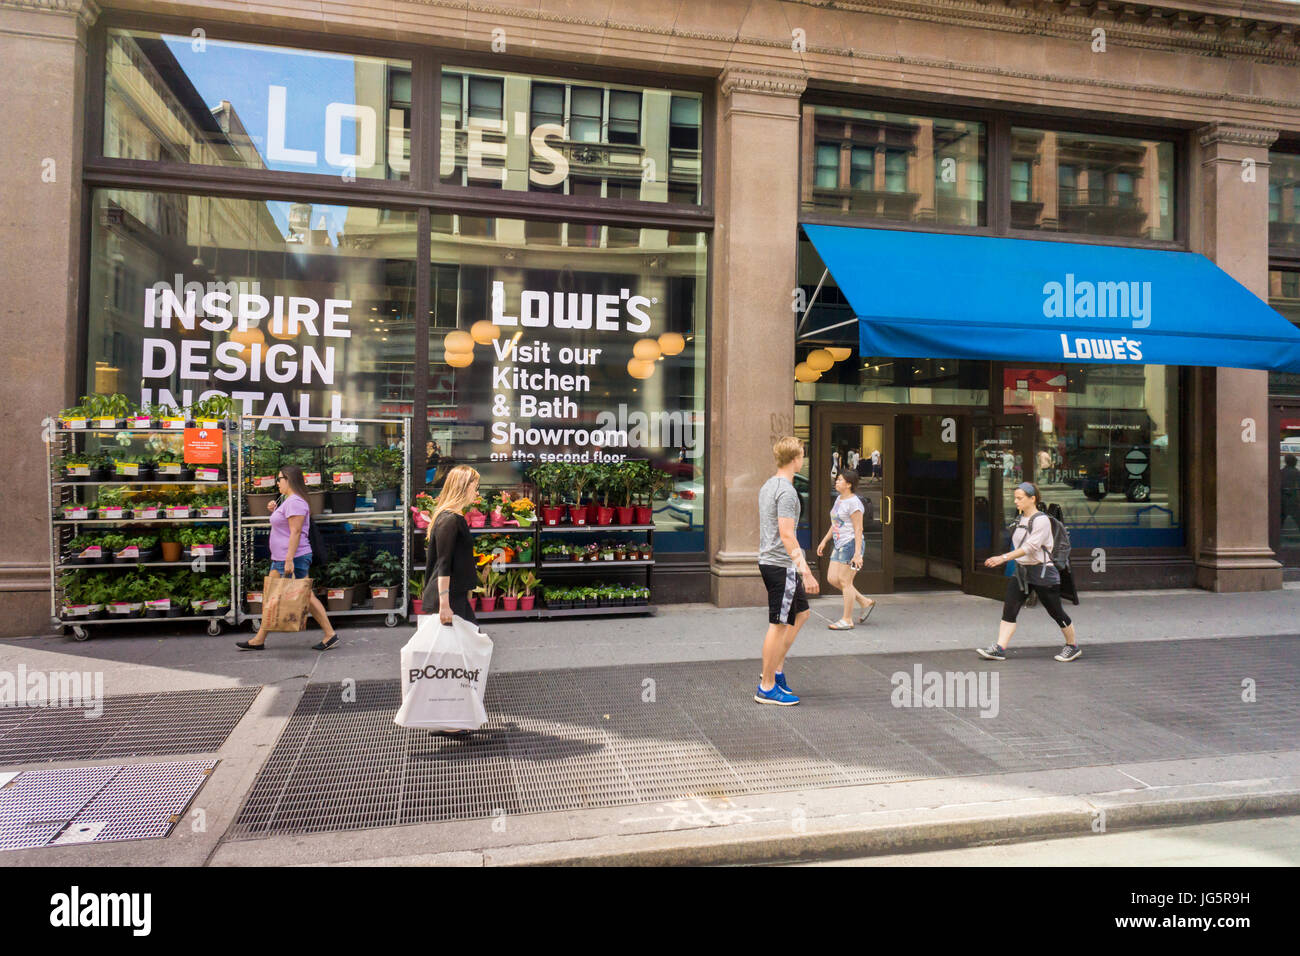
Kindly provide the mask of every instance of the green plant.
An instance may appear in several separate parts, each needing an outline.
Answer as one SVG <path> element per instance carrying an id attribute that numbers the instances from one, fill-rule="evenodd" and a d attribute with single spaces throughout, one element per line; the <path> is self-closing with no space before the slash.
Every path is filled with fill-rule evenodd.
<path id="1" fill-rule="evenodd" d="M 192 404 L 191 413 L 194 419 L 217 420 L 228 418 L 235 414 L 236 408 L 234 400 L 228 396 L 222 395 L 213 395 L 206 399 Z"/>
<path id="2" fill-rule="evenodd" d="M 630 507 L 635 504 L 637 496 L 646 486 L 650 473 L 650 467 L 648 462 L 642 459 L 634 459 L 618 464 L 616 473 L 623 492 L 622 499 L 624 507 Z"/>
<path id="3" fill-rule="evenodd" d="M 380 551 L 375 556 L 371 565 L 371 571 L 368 578 L 370 585 L 382 587 L 397 587 L 400 581 L 404 571 L 401 558 L 389 551 Z"/>
<path id="4" fill-rule="evenodd" d="M 326 470 L 331 474 L 342 472 L 351 472 L 355 475 L 358 469 L 359 460 L 363 452 L 355 443 L 355 438 L 350 436 L 346 437 L 341 436 L 333 439 L 324 446 L 324 453 L 326 464 Z M 346 485 L 341 487 L 350 487 Z"/>
<path id="5" fill-rule="evenodd" d="M 279 457 L 279 462 L 276 467 L 295 466 L 306 472 L 313 472 L 315 468 L 317 449 L 308 447 L 284 448 Z"/>
<path id="6" fill-rule="evenodd" d="M 124 489 L 120 487 L 104 486 L 99 489 L 96 502 L 90 506 L 95 508 L 108 507 L 123 507 L 127 504 L 126 493 Z"/>
<path id="7" fill-rule="evenodd" d="M 180 410 L 173 406 L 164 404 L 153 405 L 152 411 L 155 418 L 162 419 L 181 419 L 185 417 Z"/>
<path id="8" fill-rule="evenodd" d="M 208 507 L 224 507 L 229 504 L 227 491 L 220 489 L 213 489 L 207 491 L 196 493 L 191 503 L 195 507 L 201 508 Z"/>
<path id="9" fill-rule="evenodd" d="M 250 476 L 262 477 L 275 474 L 281 465 L 283 444 L 265 433 L 259 433 L 245 444 L 245 448 L 248 459 L 247 470 Z"/>
<path id="10" fill-rule="evenodd" d="M 158 544 L 158 537 L 155 535 L 138 535 L 126 537 L 124 547 L 137 547 L 142 551 L 150 549 L 154 547 Z"/>
<path id="11" fill-rule="evenodd" d="M 669 473 L 657 468 L 651 468 L 646 478 L 643 488 L 643 493 L 646 506 L 652 506 L 654 501 L 661 498 L 666 499 L 668 490 L 674 484 L 674 477 Z"/>
<path id="12" fill-rule="evenodd" d="M 532 570 L 525 570 L 517 572 L 519 575 L 517 583 L 522 592 L 522 596 L 527 597 L 532 595 L 534 590 L 540 583 L 540 579 Z"/>
<path id="13" fill-rule="evenodd" d="M 357 587 L 366 582 L 368 576 L 362 564 L 352 555 L 348 555 L 335 561 L 326 567 L 325 577 L 328 587 L 337 588 Z"/>
<path id="14" fill-rule="evenodd" d="M 105 549 L 114 552 L 122 550 L 125 546 L 126 539 L 125 535 L 116 533 L 111 533 L 103 536 L 100 542 L 101 546 Z"/>
<path id="15" fill-rule="evenodd" d="M 408 586 L 412 595 L 422 595 L 425 584 L 423 575 L 418 577 L 414 577 L 408 580 Z"/>
<path id="16" fill-rule="evenodd" d="M 81 418 L 89 417 L 89 411 L 83 400 L 83 403 L 62 409 L 59 413 L 58 417 L 62 419 Z"/>
<path id="17" fill-rule="evenodd" d="M 62 457 L 61 462 L 62 466 L 81 465 L 91 465 L 94 461 L 94 457 L 88 453 L 80 452 L 72 452 Z"/>
<path id="18" fill-rule="evenodd" d="M 82 405 L 92 418 L 101 418 L 124 419 L 136 410 L 136 406 L 125 395 L 119 393 L 111 395 L 90 395 L 82 397 Z"/>
<path id="19" fill-rule="evenodd" d="M 377 492 L 399 487 L 403 478 L 403 453 L 400 449 L 374 448 L 360 453 L 358 457 L 358 478 L 372 496 Z"/>

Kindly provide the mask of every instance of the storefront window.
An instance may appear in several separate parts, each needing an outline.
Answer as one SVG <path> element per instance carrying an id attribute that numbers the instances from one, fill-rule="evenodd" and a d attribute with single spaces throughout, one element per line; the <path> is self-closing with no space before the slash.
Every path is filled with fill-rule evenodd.
<path id="1" fill-rule="evenodd" d="M 1181 493 L 1180 410 L 1177 369 L 1160 366 L 1062 365 L 1011 367 L 1002 368 L 1004 411 L 1008 414 L 1033 414 L 1037 422 L 1033 472 L 1045 502 L 1061 504 L 1074 548 L 1113 547 L 1181 547 L 1185 542 Z M 1025 473 L 1024 463 L 1008 462 L 1009 478 Z"/>
<path id="2" fill-rule="evenodd" d="M 1172 240 L 1174 224 L 1171 201 L 1174 160 L 1174 143 L 1128 138 L 1013 127 L 1011 133 L 1011 226 L 1016 229 L 1053 231 L 1105 236 Z"/>
<path id="3" fill-rule="evenodd" d="M 1269 275 L 1269 288 L 1268 299 L 1269 305 L 1294 324 L 1300 327 L 1300 271 L 1270 270 Z M 1270 392 L 1277 395 L 1300 396 L 1300 373 L 1286 372 L 1270 372 Z"/>
<path id="4" fill-rule="evenodd" d="M 408 180 L 410 175 L 411 73 L 410 61 L 309 51 L 143 31 L 108 30 L 103 151 L 106 157 L 198 165 L 323 174 L 348 178 Z"/>
<path id="5" fill-rule="evenodd" d="M 284 417 L 262 423 L 271 432 L 339 430 L 326 421 L 298 429 L 289 417 L 367 418 L 409 414 L 413 404 L 416 214 L 371 208 L 179 194 L 100 189 L 94 191 L 86 365 L 89 390 L 105 394 L 120 392 L 143 404 L 183 407 L 215 394 L 230 395 L 244 414 Z"/>
<path id="6" fill-rule="evenodd" d="M 922 117 L 808 104 L 803 108 L 804 177 L 801 186 L 802 209 L 807 213 L 961 226 L 979 226 L 985 223 L 984 197 L 985 127 L 981 122 Z"/>
<path id="7" fill-rule="evenodd" d="M 447 185 L 592 196 L 604 199 L 699 204 L 703 161 L 700 137 L 701 96 L 680 90 L 626 87 L 452 67 L 442 71 L 440 180 Z"/>
<path id="8" fill-rule="evenodd" d="M 1300 250 L 1300 154 L 1271 151 L 1269 155 L 1269 242 L 1271 246 L 1290 247 Z"/>
<path id="9" fill-rule="evenodd" d="M 671 476 L 667 499 L 654 501 L 655 546 L 668 551 L 704 551 L 704 449 L 706 249 L 702 233 L 678 232 L 675 244 L 664 229 L 631 229 L 638 240 L 626 248 L 572 241 L 547 247 L 528 241 L 534 223 L 503 218 L 477 224 L 458 216 L 436 229 L 432 237 L 433 316 L 430 327 L 429 435 L 443 464 L 470 463 L 481 471 L 485 486 L 506 487 L 517 484 L 534 464 L 555 461 L 585 464 L 644 458 Z M 464 332 L 477 335 L 469 356 L 449 346 L 465 345 Z M 436 481 L 436 461 L 426 479 Z"/>

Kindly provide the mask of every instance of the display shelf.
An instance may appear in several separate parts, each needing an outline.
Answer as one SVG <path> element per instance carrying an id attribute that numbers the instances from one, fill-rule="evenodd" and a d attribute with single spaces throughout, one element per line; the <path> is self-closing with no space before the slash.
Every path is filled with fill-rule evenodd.
<path id="1" fill-rule="evenodd" d="M 592 525 L 578 526 L 566 525 L 548 526 L 542 525 L 539 533 L 606 533 L 647 531 L 651 532 L 655 530 L 655 525 Z"/>
<path id="2" fill-rule="evenodd" d="M 607 616 L 621 614 L 654 615 L 657 609 L 656 605 L 641 605 L 615 606 L 557 609 L 544 608 L 541 615 L 545 618 L 554 618 L 592 616 Z"/>
<path id="3" fill-rule="evenodd" d="M 196 479 L 188 480 L 171 480 L 99 481 L 86 479 L 78 481 L 70 480 L 52 482 L 55 487 L 114 486 L 183 486 L 226 487 L 229 483 L 225 481 Z"/>
<path id="4" fill-rule="evenodd" d="M 192 567 L 193 559 L 174 562 L 116 562 L 85 564 L 61 564 L 61 567 L 70 570 L 111 570 L 127 568 L 154 567 L 171 567 L 175 568 Z M 226 560 L 219 561 L 205 560 L 205 566 L 227 566 L 231 563 Z"/>
<path id="5" fill-rule="evenodd" d="M 506 562 L 499 566 L 494 563 L 491 566 L 496 570 L 531 569 L 539 567 L 538 563 L 532 562 L 523 563 L 517 562 Z M 427 563 L 412 564 L 412 570 L 427 571 Z"/>
<path id="6" fill-rule="evenodd" d="M 159 524 L 187 523 L 192 522 L 230 523 L 228 518 L 200 517 L 178 518 L 148 519 L 121 518 L 117 519 L 53 519 L 53 524 L 57 526 L 64 525 L 100 524 L 125 526 Z"/>
<path id="7" fill-rule="evenodd" d="M 329 513 L 311 515 L 311 520 L 320 523 L 340 522 L 383 519 L 388 520 L 401 517 L 404 512 L 400 509 L 396 510 L 378 512 L 374 511 L 361 511 L 337 514 Z M 245 515 L 241 517 L 241 523 L 251 526 L 269 526 L 271 516 L 253 516 Z"/>
<path id="8" fill-rule="evenodd" d="M 533 535 L 533 526 L 522 527 L 510 526 L 494 527 L 486 526 L 481 528 L 470 527 L 469 529 L 471 534 L 500 534 Z"/>
<path id="9" fill-rule="evenodd" d="M 543 562 L 540 567 L 544 570 L 586 570 L 594 568 L 610 570 L 622 567 L 643 567 L 655 565 L 654 560 L 603 560 L 597 561 L 571 561 Z"/>

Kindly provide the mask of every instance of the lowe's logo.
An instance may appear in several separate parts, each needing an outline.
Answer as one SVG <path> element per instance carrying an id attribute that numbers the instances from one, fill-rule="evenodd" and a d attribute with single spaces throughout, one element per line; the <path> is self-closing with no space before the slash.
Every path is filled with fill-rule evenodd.
<path id="1" fill-rule="evenodd" d="M 1065 333 L 1061 333 L 1062 357 L 1070 359 L 1121 360 L 1140 361 L 1144 358 L 1140 348 L 1142 341 L 1125 337 L 1115 338 L 1089 338 L 1077 337 L 1073 339 L 1073 346 Z"/>
<path id="2" fill-rule="evenodd" d="M 413 668 L 408 671 L 408 683 L 414 683 L 421 679 L 445 679 L 468 680 L 477 683 L 479 679 L 480 669 L 469 670 L 462 668 L 437 668 L 432 665 L 421 668 Z"/>
<path id="3" fill-rule="evenodd" d="M 1042 310 L 1045 318 L 1117 318 L 1130 319 L 1134 329 L 1148 328 L 1151 322 L 1152 291 L 1150 282 L 1126 281 L 1076 281 L 1074 274 L 1067 274 L 1064 283 L 1052 281 L 1043 286 L 1044 301 Z"/>

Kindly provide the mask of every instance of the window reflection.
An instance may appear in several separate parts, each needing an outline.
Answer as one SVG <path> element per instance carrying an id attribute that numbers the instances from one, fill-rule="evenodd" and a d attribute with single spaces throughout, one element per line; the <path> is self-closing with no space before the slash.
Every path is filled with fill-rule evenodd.
<path id="1" fill-rule="evenodd" d="M 1013 127 L 1011 149 L 1011 224 L 1014 229 L 1042 230 L 1121 237 L 1172 240 L 1173 220 L 1171 204 L 1174 151 L 1172 143 L 1088 134 L 1078 134 Z"/>
<path id="2" fill-rule="evenodd" d="M 1287 246 L 1300 248 L 1300 154 L 1291 154 L 1271 151 L 1269 155 L 1269 244 L 1275 246 Z"/>
<path id="3" fill-rule="evenodd" d="M 803 211 L 880 219 L 971 226 L 984 225 L 984 123 L 921 117 L 807 104 L 804 108 L 802 130 L 804 179 L 801 191 Z"/>
<path id="4" fill-rule="evenodd" d="M 1294 324 L 1300 327 L 1300 271 L 1270 270 L 1269 275 L 1268 304 Z M 1269 372 L 1270 392 L 1274 394 L 1289 395 L 1300 395 L 1300 373 L 1284 372 Z"/>

